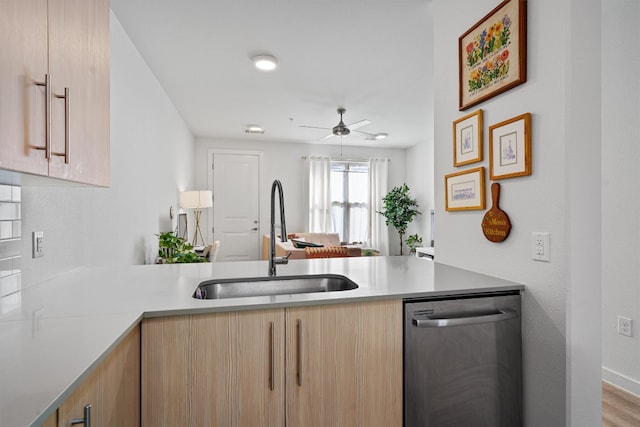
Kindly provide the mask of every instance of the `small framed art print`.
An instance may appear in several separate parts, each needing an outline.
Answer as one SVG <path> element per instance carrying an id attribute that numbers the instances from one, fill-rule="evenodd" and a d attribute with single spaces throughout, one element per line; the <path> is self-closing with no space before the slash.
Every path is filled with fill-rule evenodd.
<path id="1" fill-rule="evenodd" d="M 481 210 L 485 209 L 485 167 L 481 167 L 473 169 L 467 170 L 451 174 L 445 176 L 445 201 L 447 211 L 473 210 Z"/>
<path id="2" fill-rule="evenodd" d="M 453 146 L 454 166 L 458 167 L 483 160 L 483 113 L 481 109 L 460 118 L 453 122 Z"/>
<path id="3" fill-rule="evenodd" d="M 531 175 L 532 171 L 531 164 L 531 113 L 525 113 L 494 125 L 490 126 L 489 131 L 490 180 L 494 180 Z"/>

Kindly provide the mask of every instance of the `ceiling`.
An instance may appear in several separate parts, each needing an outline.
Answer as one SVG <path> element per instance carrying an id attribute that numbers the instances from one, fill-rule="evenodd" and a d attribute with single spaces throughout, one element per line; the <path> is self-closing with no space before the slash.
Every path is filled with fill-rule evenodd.
<path id="1" fill-rule="evenodd" d="M 304 125 L 332 128 L 339 122 L 337 107 L 347 108 L 343 119 L 347 125 L 367 118 L 371 123 L 358 129 L 370 133 L 386 132 L 390 135 L 383 141 L 365 140 L 366 135 L 353 132 L 343 139 L 343 145 L 393 147 L 408 147 L 433 137 L 432 45 L 431 2 L 425 0 L 111 0 L 111 8 L 195 136 L 234 139 L 312 143 L 329 134 L 329 130 L 300 128 Z M 271 72 L 260 72 L 254 67 L 251 58 L 259 53 L 278 57 L 278 70 Z M 245 134 L 244 129 L 249 123 L 264 126 L 264 135 Z M 319 143 L 335 144 L 341 141 L 335 136 Z"/>

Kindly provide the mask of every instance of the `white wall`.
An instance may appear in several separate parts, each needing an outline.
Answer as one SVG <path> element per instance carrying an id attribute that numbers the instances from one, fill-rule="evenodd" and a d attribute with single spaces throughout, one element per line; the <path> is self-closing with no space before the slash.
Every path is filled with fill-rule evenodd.
<path id="1" fill-rule="evenodd" d="M 153 261 L 157 252 L 157 240 L 154 234 L 174 228 L 168 215 L 170 206 L 177 207 L 178 191 L 192 185 L 193 148 L 194 140 L 182 119 L 142 59 L 115 17 L 111 13 L 111 188 L 23 187 L 23 287 L 28 286 L 79 266 L 140 264 Z M 36 259 L 31 259 L 31 231 L 45 231 L 45 257 Z"/>
<path id="2" fill-rule="evenodd" d="M 431 131 L 424 136 L 424 140 L 411 147 L 407 148 L 406 154 L 407 172 L 407 184 L 418 203 L 422 215 L 418 215 L 414 221 L 407 228 L 407 235 L 418 233 L 422 238 L 422 246 L 430 246 L 429 238 L 431 234 L 431 221 L 430 210 L 435 209 L 434 194 L 434 161 L 433 150 L 434 146 L 433 131 L 434 116 L 424 117 L 425 127 Z M 426 79 L 433 81 L 435 67 L 438 62 L 433 55 L 433 21 L 424 22 L 430 27 L 429 41 L 425 41 L 423 55 L 434 59 L 430 61 L 430 66 L 423 70 Z M 428 91 L 422 94 L 429 104 L 429 111 L 434 111 L 433 85 L 427 85 Z M 429 2 L 429 18 L 433 18 L 433 4 Z"/>
<path id="3" fill-rule="evenodd" d="M 416 216 L 415 220 L 409 224 L 406 235 L 419 234 L 423 240 L 422 246 L 429 246 L 429 241 L 431 229 L 430 218 L 430 210 L 435 209 L 434 198 L 434 172 L 433 139 L 422 142 L 410 148 L 406 149 L 406 181 L 411 191 L 411 195 L 417 199 L 421 215 Z M 396 241 L 392 238 L 391 242 Z"/>
<path id="4" fill-rule="evenodd" d="M 438 59 L 435 71 L 435 155 L 436 256 L 440 262 L 524 283 L 527 287 L 523 300 L 524 387 L 525 420 L 527 426 L 597 425 L 600 421 L 599 328 L 600 324 L 599 263 L 591 262 L 597 251 L 588 258 L 583 257 L 591 236 L 597 243 L 600 233 L 599 200 L 599 107 L 599 70 L 579 69 L 587 57 L 592 64 L 599 64 L 599 22 L 589 31 L 585 24 L 599 18 L 600 3 L 590 2 L 543 0 L 528 1 L 528 79 L 526 83 L 465 112 L 483 108 L 485 120 L 485 138 L 488 142 L 488 126 L 526 112 L 532 113 L 532 176 L 501 180 L 501 208 L 508 213 L 513 226 L 510 237 L 503 243 L 490 243 L 482 234 L 480 225 L 484 211 L 448 212 L 444 210 L 444 175 L 466 168 L 453 168 L 451 133 L 452 122 L 464 114 L 458 111 L 458 73 L 457 38 L 497 5 L 494 0 L 434 0 L 434 57 Z M 549 231 L 551 238 L 551 263 L 531 261 L 531 235 L 532 231 Z M 467 167 L 488 166 L 488 149 L 485 145 L 485 161 Z M 488 202 L 490 183 L 488 179 L 486 187 Z"/>
<path id="5" fill-rule="evenodd" d="M 273 180 L 278 179 L 282 182 L 286 209 L 287 232 L 303 231 L 307 229 L 304 204 L 306 189 L 304 181 L 304 167 L 303 156 L 322 155 L 340 158 L 340 147 L 335 145 L 261 142 L 258 137 L 253 140 L 228 140 L 197 138 L 195 150 L 195 185 L 197 189 L 207 189 L 207 175 L 211 162 L 207 155 L 208 149 L 220 149 L 263 152 L 260 188 L 260 233 L 265 234 L 269 232 L 270 193 Z M 342 152 L 344 158 L 367 159 L 373 157 L 390 158 L 389 173 L 389 188 L 400 185 L 406 180 L 405 169 L 405 149 L 368 148 L 344 146 Z M 212 240 L 209 215 L 203 213 L 202 228 L 206 240 Z M 390 248 L 397 240 L 397 233 L 390 231 Z M 190 221 L 193 215 L 189 215 Z"/>
<path id="6" fill-rule="evenodd" d="M 418 215 L 414 221 L 407 227 L 407 235 L 418 233 L 423 239 L 423 246 L 429 246 L 431 229 L 430 216 L 430 210 L 435 209 L 434 198 L 434 118 L 432 114 L 430 117 L 425 117 L 425 128 L 431 131 L 424 136 L 424 140 L 406 150 L 407 182 L 420 207 L 422 215 Z M 433 21 L 424 22 L 431 30 L 429 36 L 430 43 L 425 43 L 423 55 L 434 59 L 433 32 Z M 429 111 L 434 111 L 434 94 L 432 85 L 428 85 L 429 91 L 423 94 L 429 105 Z M 438 61 L 430 60 L 430 66 L 423 70 L 426 79 L 433 82 L 434 70 Z M 433 3 L 428 5 L 430 11 L 429 18 L 433 19 Z M 436 224 L 433 229 L 438 229 Z"/>
<path id="7" fill-rule="evenodd" d="M 567 57 L 565 72 L 565 159 L 564 163 L 567 207 L 565 212 L 567 249 L 566 260 L 567 293 L 566 312 L 567 419 L 566 424 L 572 426 L 600 425 L 602 417 L 601 371 L 602 367 L 602 275 L 601 262 L 592 262 L 594 252 L 590 243 L 601 241 L 601 180 L 601 108 L 600 67 L 593 65 L 601 63 L 601 0 L 570 0 L 563 24 L 568 37 L 563 46 Z M 550 13 L 557 6 L 551 1 L 542 3 Z"/>
<path id="8" fill-rule="evenodd" d="M 603 340 L 603 378 L 640 396 L 640 262 L 640 228 L 638 220 L 640 216 L 640 193 L 637 186 L 640 181 L 640 120 L 640 82 L 637 78 L 640 74 L 640 33 L 636 24 L 640 21 L 640 3 L 636 0 L 603 0 L 602 30 L 603 35 L 602 86 L 602 196 Z M 634 319 L 634 336 L 630 338 L 617 334 L 617 315 Z"/>

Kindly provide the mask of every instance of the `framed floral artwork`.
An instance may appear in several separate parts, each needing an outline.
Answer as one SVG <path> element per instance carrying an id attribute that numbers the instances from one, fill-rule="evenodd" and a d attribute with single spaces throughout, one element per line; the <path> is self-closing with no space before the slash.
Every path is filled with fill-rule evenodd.
<path id="1" fill-rule="evenodd" d="M 526 113 L 521 115 L 496 124 L 489 127 L 490 178 L 494 180 L 531 175 L 531 113 Z"/>
<path id="2" fill-rule="evenodd" d="M 526 78 L 526 0 L 505 0 L 467 31 L 459 39 L 459 110 L 464 110 L 525 82 Z"/>
<path id="3" fill-rule="evenodd" d="M 447 211 L 478 210 L 485 210 L 485 167 L 480 167 L 473 169 L 467 170 L 451 174 L 445 176 L 445 205 Z"/>
<path id="4" fill-rule="evenodd" d="M 461 166 L 483 160 L 483 114 L 482 110 L 477 110 L 453 122 L 453 150 L 454 166 Z"/>

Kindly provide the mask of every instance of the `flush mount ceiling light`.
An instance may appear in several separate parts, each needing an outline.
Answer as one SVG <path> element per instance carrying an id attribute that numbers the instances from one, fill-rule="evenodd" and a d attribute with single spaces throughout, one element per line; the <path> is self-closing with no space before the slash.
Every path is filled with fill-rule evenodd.
<path id="1" fill-rule="evenodd" d="M 261 126 L 253 124 L 249 125 L 248 124 L 245 128 L 245 133 L 254 134 L 264 134 L 264 128 Z"/>
<path id="2" fill-rule="evenodd" d="M 370 135 L 366 137 L 365 140 L 375 141 L 385 139 L 388 135 L 388 133 L 377 133 L 375 134 L 367 134 Z"/>
<path id="3" fill-rule="evenodd" d="M 262 71 L 274 71 L 277 67 L 277 60 L 275 57 L 268 55 L 260 55 L 253 58 L 253 61 L 256 67 L 257 68 Z"/>

